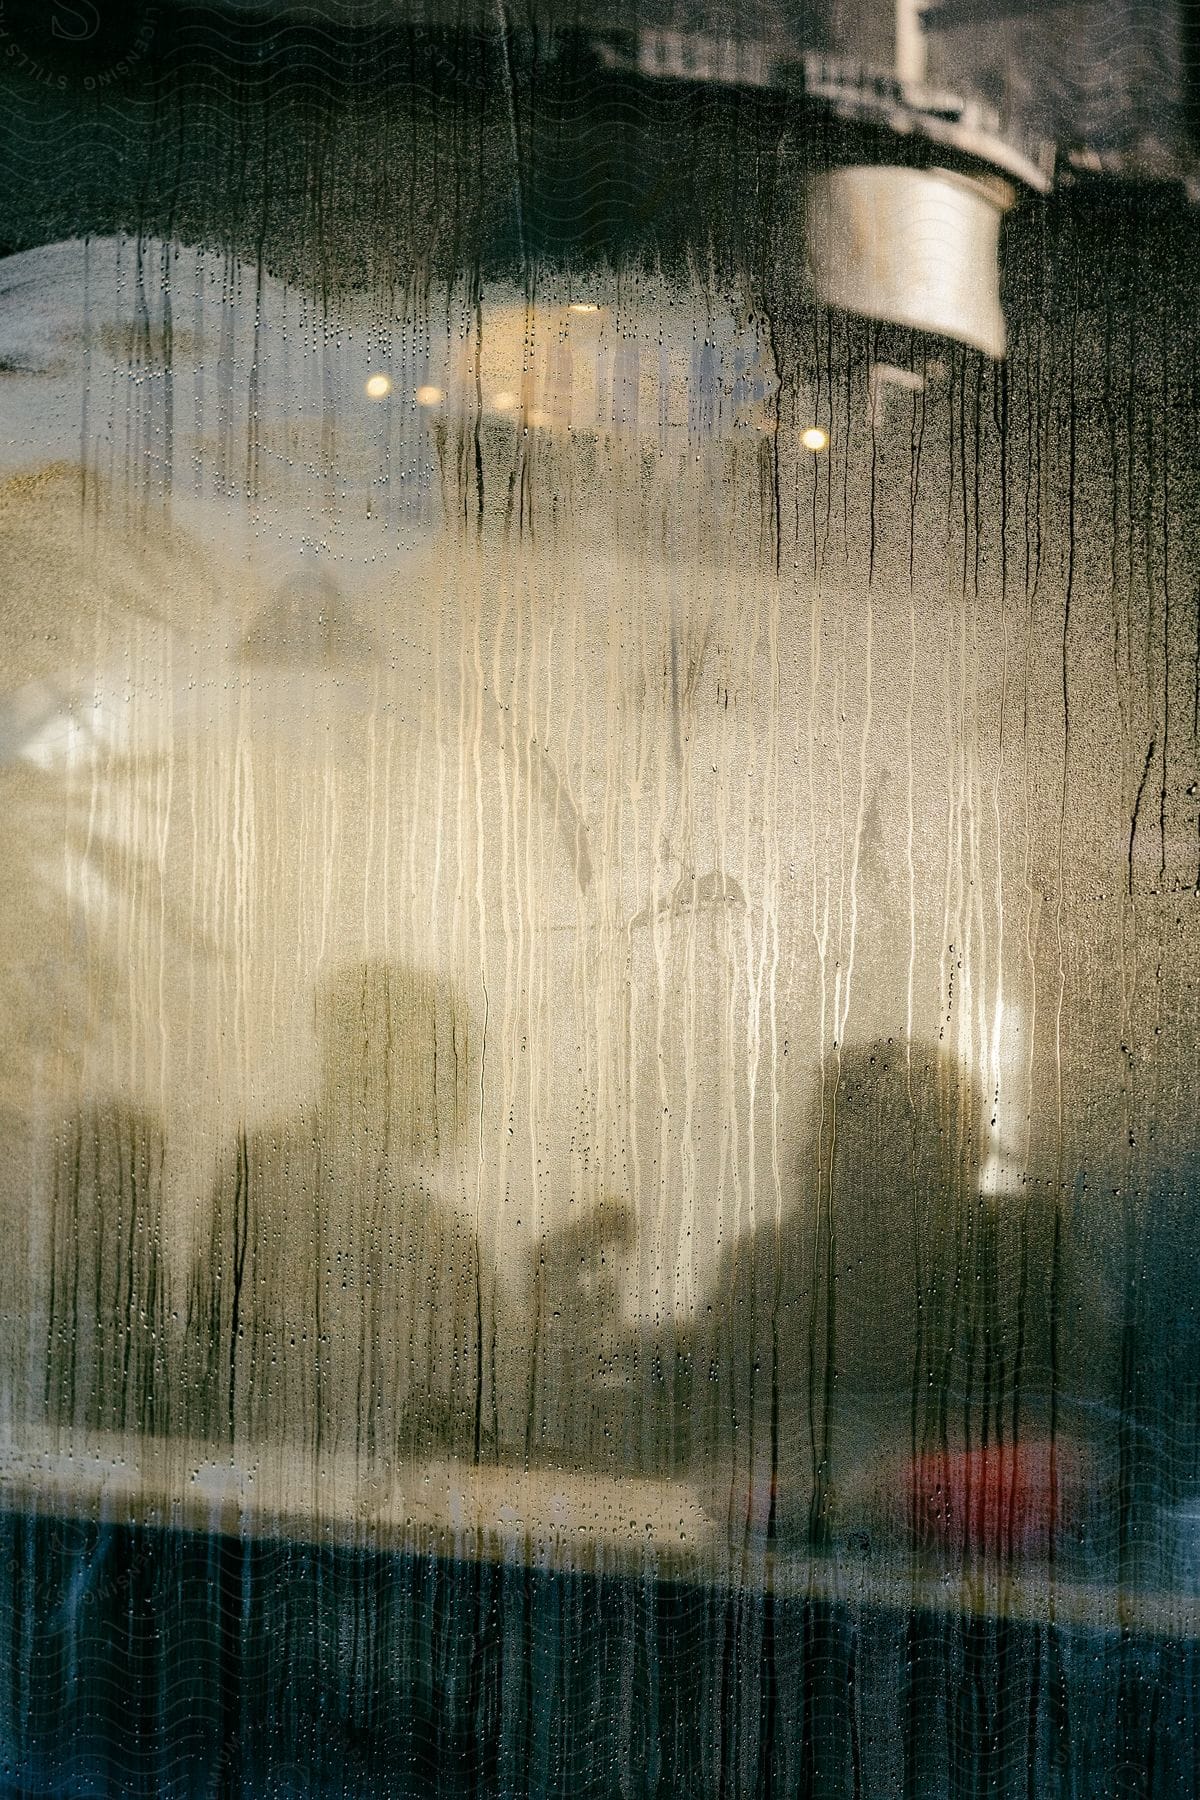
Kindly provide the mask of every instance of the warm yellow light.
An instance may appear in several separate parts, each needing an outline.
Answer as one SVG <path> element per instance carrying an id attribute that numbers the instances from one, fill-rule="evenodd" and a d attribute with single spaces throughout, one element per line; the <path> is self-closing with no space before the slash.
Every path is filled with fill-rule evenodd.
<path id="1" fill-rule="evenodd" d="M 518 395 L 510 390 L 502 390 L 493 395 L 492 404 L 494 409 L 503 412 L 514 410 L 518 404 Z"/>
<path id="2" fill-rule="evenodd" d="M 443 390 L 433 384 L 426 384 L 417 388 L 415 397 L 418 404 L 423 407 L 430 408 L 438 406 L 445 398 Z"/>
<path id="3" fill-rule="evenodd" d="M 803 431 L 801 435 L 801 441 L 805 448 L 814 453 L 819 453 L 827 448 L 829 440 L 827 432 L 822 428 L 815 426 L 811 426 Z"/>
<path id="4" fill-rule="evenodd" d="M 597 303 L 578 301 L 569 304 L 569 311 L 578 314 L 593 314 L 599 311 L 599 307 Z"/>
<path id="5" fill-rule="evenodd" d="M 383 373 L 375 373 L 369 376 L 365 384 L 365 392 L 368 398 L 375 400 L 381 400 L 387 397 L 392 391 L 392 382 L 389 376 Z"/>

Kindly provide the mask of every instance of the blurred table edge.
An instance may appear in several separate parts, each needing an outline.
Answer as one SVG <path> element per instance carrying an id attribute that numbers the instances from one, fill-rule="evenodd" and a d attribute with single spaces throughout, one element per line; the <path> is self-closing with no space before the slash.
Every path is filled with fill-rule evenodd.
<path id="1" fill-rule="evenodd" d="M 372 1553 L 513 1564 L 550 1576 L 621 1577 L 717 1589 L 734 1588 L 853 1611 L 922 1614 L 1185 1641 L 1200 1640 L 1200 1594 L 1120 1582 L 1073 1579 L 1048 1560 L 994 1555 L 942 1566 L 900 1547 L 819 1549 L 772 1537 L 753 1522 L 718 1518 L 689 1482 L 543 1466 L 430 1459 L 367 1460 L 352 1453 L 319 1458 L 308 1448 L 285 1442 L 230 1447 L 188 1439 L 24 1427 L 0 1439 L 0 1512 L 72 1523 L 296 1543 Z"/>

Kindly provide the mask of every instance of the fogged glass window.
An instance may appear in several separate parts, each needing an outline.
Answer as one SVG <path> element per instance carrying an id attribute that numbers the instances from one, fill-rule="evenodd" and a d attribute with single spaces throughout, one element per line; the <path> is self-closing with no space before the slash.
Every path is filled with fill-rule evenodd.
<path id="1" fill-rule="evenodd" d="M 2 7 L 5 193 L 0 201 L 0 1018 L 1 1793 L 52 1795 L 1194 1795 L 1200 1742 L 1200 1145 L 1196 1123 L 1200 846 L 1194 48 L 1185 8 L 862 5 L 559 16 L 374 6 L 197 8 Z"/>

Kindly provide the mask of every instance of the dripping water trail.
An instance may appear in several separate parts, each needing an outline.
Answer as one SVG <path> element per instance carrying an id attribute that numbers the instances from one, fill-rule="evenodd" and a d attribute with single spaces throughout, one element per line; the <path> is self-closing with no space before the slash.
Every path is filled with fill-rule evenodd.
<path id="1" fill-rule="evenodd" d="M 232 1444 L 236 1431 L 236 1388 L 238 1340 L 241 1327 L 241 1301 L 249 1224 L 249 1163 L 246 1131 L 243 1124 L 238 1133 L 234 1205 L 234 1248 L 228 1367 L 227 1418 L 229 1439 Z"/>

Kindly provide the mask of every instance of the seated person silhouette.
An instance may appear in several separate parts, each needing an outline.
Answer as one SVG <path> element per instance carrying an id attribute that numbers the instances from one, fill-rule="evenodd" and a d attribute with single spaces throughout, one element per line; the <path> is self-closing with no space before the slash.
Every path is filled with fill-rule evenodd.
<path id="1" fill-rule="evenodd" d="M 663 1347 L 659 1361 L 686 1370 L 671 1400 L 677 1464 L 705 1482 L 715 1508 L 728 1511 L 731 1530 L 824 1539 L 840 1493 L 883 1456 L 903 1452 L 913 1437 L 945 1429 L 938 1410 L 990 1330 L 995 1248 L 980 1187 L 982 1106 L 973 1081 L 940 1046 L 895 1039 L 853 1046 L 828 1059 L 811 1095 L 803 1152 L 783 1214 L 735 1240 L 722 1259 L 686 1344 Z"/>
<path id="2" fill-rule="evenodd" d="M 327 980 L 316 1001 L 322 1075 L 318 1093 L 291 1117 L 239 1137 L 218 1180 L 208 1241 L 191 1274 L 187 1325 L 191 1428 L 209 1437 L 287 1441 L 317 1452 L 389 1458 L 407 1448 L 472 1453 L 479 1441 L 480 1265 L 475 1235 L 441 1196 L 454 1184 L 468 1103 L 471 1055 L 465 1005 L 448 981 L 423 969 L 378 960 L 338 969 Z"/>

